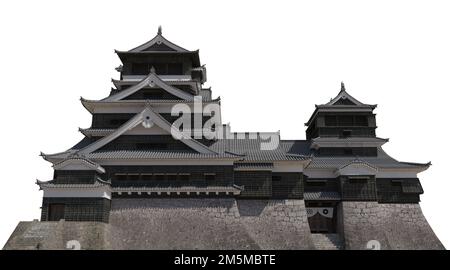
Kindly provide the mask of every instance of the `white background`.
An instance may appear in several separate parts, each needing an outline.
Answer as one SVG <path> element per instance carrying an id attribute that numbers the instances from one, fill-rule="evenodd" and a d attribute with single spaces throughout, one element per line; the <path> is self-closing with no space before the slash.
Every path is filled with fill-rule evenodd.
<path id="1" fill-rule="evenodd" d="M 448 1 L 228 1 L 94 1 L 16 1 L 0 2 L 0 86 L 1 110 L 0 247 L 5 242 L 19 221 L 40 218 L 41 194 L 34 179 L 49 180 L 53 177 L 51 166 L 38 156 L 39 152 L 52 153 L 66 150 L 83 137 L 76 129 L 90 127 L 91 116 L 81 105 L 78 98 L 99 99 L 109 94 L 111 77 L 119 78 L 114 69 L 120 62 L 113 50 L 127 50 L 146 42 L 156 34 L 158 25 L 163 25 L 163 36 L 189 50 L 200 49 L 201 62 L 208 68 L 208 86 L 212 86 L 214 96 L 222 96 L 223 122 L 231 122 L 232 131 L 281 131 L 282 139 L 305 139 L 305 123 L 317 104 L 325 103 L 339 92 L 341 80 L 345 82 L 349 93 L 363 102 L 377 105 L 377 136 L 390 139 L 383 149 L 400 161 L 423 162 L 432 161 L 433 167 L 420 175 L 425 194 L 421 198 L 423 212 L 437 235 L 446 246 L 450 248 L 449 188 L 448 159 L 449 149 L 450 35 L 450 7 Z"/>

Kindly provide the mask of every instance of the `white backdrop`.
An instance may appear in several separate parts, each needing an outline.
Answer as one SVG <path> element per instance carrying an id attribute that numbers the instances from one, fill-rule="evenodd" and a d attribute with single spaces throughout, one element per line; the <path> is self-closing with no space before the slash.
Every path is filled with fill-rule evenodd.
<path id="1" fill-rule="evenodd" d="M 0 180 L 0 247 L 5 242 L 19 221 L 39 218 L 42 194 L 34 183 L 35 179 L 48 180 L 52 178 L 52 166 L 38 156 L 39 152 L 51 153 L 66 150 L 83 137 L 76 129 L 90 127 L 91 116 L 81 105 L 78 98 L 99 99 L 109 94 L 111 77 L 119 78 L 114 68 L 121 63 L 112 50 L 128 50 L 150 39 L 156 34 L 158 25 L 162 25 L 164 37 L 189 50 L 200 49 L 201 62 L 208 68 L 208 86 L 212 86 L 214 96 L 222 96 L 223 122 L 231 122 L 232 131 L 281 131 L 282 139 L 305 139 L 305 125 L 316 104 L 324 103 L 337 94 L 342 80 L 351 94 L 363 102 L 377 105 L 377 136 L 390 139 L 383 149 L 400 161 L 423 162 L 432 161 L 433 167 L 420 175 L 425 194 L 421 197 L 424 214 L 443 243 L 450 248 L 450 220 L 448 216 L 450 180 L 447 173 L 449 146 L 448 110 L 450 86 L 450 15 L 450 4 L 445 1 L 224 1 L 95 1 L 74 1 L 70 4 L 60 1 L 17 1 L 0 1 L 0 15 L 1 137 L 1 152 L 2 176 Z"/>

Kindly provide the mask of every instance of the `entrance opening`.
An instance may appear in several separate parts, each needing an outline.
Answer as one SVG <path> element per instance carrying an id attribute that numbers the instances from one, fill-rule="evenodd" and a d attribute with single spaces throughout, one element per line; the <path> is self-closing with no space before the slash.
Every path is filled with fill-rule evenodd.
<path id="1" fill-rule="evenodd" d="M 48 221 L 58 221 L 62 219 L 64 219 L 65 205 L 63 204 L 50 204 L 48 209 Z"/>
<path id="2" fill-rule="evenodd" d="M 311 233 L 332 234 L 336 233 L 337 229 L 336 230 L 337 208 L 335 202 L 306 202 L 306 206 L 309 226 L 310 226 Z"/>

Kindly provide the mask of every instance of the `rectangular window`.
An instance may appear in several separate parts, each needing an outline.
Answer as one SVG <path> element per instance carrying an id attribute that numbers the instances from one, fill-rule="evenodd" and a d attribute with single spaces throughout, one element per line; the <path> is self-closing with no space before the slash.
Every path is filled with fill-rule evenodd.
<path id="1" fill-rule="evenodd" d="M 180 181 L 182 181 L 186 183 L 189 181 L 190 177 L 190 175 L 188 174 L 180 174 L 179 177 Z"/>
<path id="2" fill-rule="evenodd" d="M 115 176 L 116 180 L 121 181 L 126 181 L 127 179 L 127 175 L 125 174 L 115 174 Z"/>
<path id="3" fill-rule="evenodd" d="M 354 177 L 350 178 L 348 180 L 349 185 L 350 184 L 366 184 L 368 182 L 368 178 L 364 178 L 362 177 L 360 178 Z"/>
<path id="4" fill-rule="evenodd" d="M 215 179 L 215 174 L 206 174 L 204 175 L 205 181 L 207 181 L 209 183 L 214 181 Z"/>
<path id="5" fill-rule="evenodd" d="M 138 181 L 139 179 L 139 174 L 128 174 L 128 175 L 127 179 L 131 181 Z"/>
<path id="6" fill-rule="evenodd" d="M 153 175 L 151 174 L 141 174 L 141 180 L 146 181 L 151 181 L 153 177 Z"/>
<path id="7" fill-rule="evenodd" d="M 177 181 L 177 174 L 173 174 L 169 173 L 170 174 L 165 174 L 167 175 L 167 179 L 170 181 Z"/>
<path id="8" fill-rule="evenodd" d="M 351 137 L 352 133 L 352 131 L 350 130 L 344 130 L 342 132 L 342 136 L 340 136 L 344 138 Z"/>

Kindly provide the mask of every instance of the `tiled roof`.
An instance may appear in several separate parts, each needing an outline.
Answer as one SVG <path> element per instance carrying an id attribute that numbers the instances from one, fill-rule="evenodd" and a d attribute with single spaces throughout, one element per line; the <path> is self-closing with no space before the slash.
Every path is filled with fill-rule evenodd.
<path id="1" fill-rule="evenodd" d="M 80 128 L 79 131 L 84 135 L 89 137 L 90 136 L 105 136 L 115 131 L 115 129 L 100 129 L 90 128 L 84 129 Z"/>
<path id="2" fill-rule="evenodd" d="M 356 142 L 388 142 L 389 140 L 390 139 L 386 139 L 377 137 L 342 137 L 344 138 L 338 137 L 318 137 L 311 140 L 313 142 L 333 142 L 337 141 Z"/>
<path id="3" fill-rule="evenodd" d="M 175 192 L 179 193 L 184 192 L 188 193 L 207 192 L 209 193 L 230 192 L 238 194 L 244 189 L 242 187 L 234 185 L 230 186 L 212 186 L 198 187 L 192 186 L 170 187 L 114 187 L 112 192 L 125 192 L 123 193 L 130 192 L 156 192 L 167 193 L 167 192 L 171 193 Z"/>
<path id="4" fill-rule="evenodd" d="M 222 152 L 226 151 L 244 156 L 244 160 L 249 161 L 284 161 L 307 160 L 309 152 L 305 152 L 301 141 L 297 144 L 293 141 L 285 142 L 281 141 L 278 146 L 273 150 L 267 150 L 261 149 L 266 142 L 260 139 L 248 139 L 250 138 L 240 139 L 237 138 L 233 139 L 227 139 L 219 140 L 209 147 L 218 152 Z"/>
<path id="5" fill-rule="evenodd" d="M 338 192 L 323 191 L 319 191 L 317 192 L 304 192 L 304 199 L 307 200 L 340 200 L 341 198 L 341 197 Z"/>
<path id="6" fill-rule="evenodd" d="M 130 104 L 134 105 L 136 104 L 140 104 L 144 105 L 148 103 L 153 104 L 166 103 L 170 104 L 185 103 L 190 103 L 194 102 L 192 100 L 172 99 L 157 99 L 135 100 L 122 100 L 114 101 L 94 100 L 90 100 L 82 98 L 81 97 L 81 101 L 86 104 L 88 103 L 92 103 L 113 104 L 121 104 L 119 105 Z M 219 102 L 220 98 L 209 100 L 207 98 L 203 98 L 202 102 L 213 103 Z"/>
<path id="7" fill-rule="evenodd" d="M 110 186 L 111 182 L 102 180 L 98 177 L 95 182 L 92 184 L 66 184 L 68 183 L 62 184 L 56 184 L 54 180 L 47 181 L 43 181 L 37 180 L 36 183 L 41 189 L 44 188 L 92 188 L 106 186 Z"/>
<path id="8" fill-rule="evenodd" d="M 204 154 L 192 151 L 192 152 L 161 151 L 151 151 L 129 150 L 117 150 L 115 151 L 97 151 L 87 154 L 86 156 L 92 159 L 219 159 L 223 158 L 236 159 L 240 159 L 241 157 L 236 155 L 227 153 L 213 154 Z"/>
<path id="9" fill-rule="evenodd" d="M 372 165 L 379 168 L 410 168 L 425 167 L 430 165 L 428 164 L 416 164 L 400 162 L 392 158 L 386 154 L 383 150 L 379 149 L 377 157 L 357 157 L 361 161 Z M 337 169 L 351 163 L 355 160 L 355 157 L 313 157 L 311 162 L 307 168 L 322 168 Z"/>
<path id="10" fill-rule="evenodd" d="M 234 166 L 235 169 L 252 170 L 269 170 L 273 169 L 273 163 L 236 163 Z"/>

